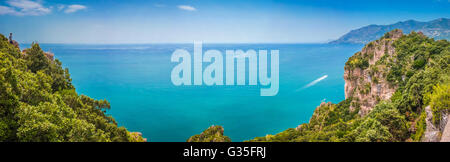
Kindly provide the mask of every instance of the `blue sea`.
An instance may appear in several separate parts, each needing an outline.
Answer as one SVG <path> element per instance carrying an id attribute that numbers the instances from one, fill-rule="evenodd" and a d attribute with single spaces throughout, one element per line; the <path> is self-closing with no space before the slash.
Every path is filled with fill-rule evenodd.
<path id="1" fill-rule="evenodd" d="M 336 103 L 344 99 L 344 83 L 343 76 L 345 63 L 348 58 L 361 49 L 363 45 L 298 44 L 203 44 L 203 50 L 214 49 L 221 51 L 224 56 L 225 50 L 249 49 L 260 50 L 279 50 L 279 93 L 275 96 L 260 96 L 260 86 L 174 86 L 171 81 L 171 70 L 178 64 L 170 62 L 171 54 L 177 49 L 186 49 L 192 53 L 193 44 L 142 44 L 108 45 L 52 44 L 40 44 L 45 51 L 50 51 L 69 69 L 73 83 L 78 93 L 87 95 L 96 99 L 107 99 L 111 104 L 111 108 L 107 113 L 112 115 L 120 125 L 125 127 L 130 131 L 142 132 L 144 137 L 153 142 L 185 141 L 191 136 L 200 133 L 211 125 L 221 125 L 226 129 L 224 133 L 234 141 L 242 141 L 269 134 L 275 134 L 303 123 L 308 122 L 315 108 L 323 101 Z M 322 80 L 313 85 L 309 84 L 322 76 Z M 22 48 L 31 46 L 26 44 Z M 308 84 L 312 85 L 305 88 Z"/>

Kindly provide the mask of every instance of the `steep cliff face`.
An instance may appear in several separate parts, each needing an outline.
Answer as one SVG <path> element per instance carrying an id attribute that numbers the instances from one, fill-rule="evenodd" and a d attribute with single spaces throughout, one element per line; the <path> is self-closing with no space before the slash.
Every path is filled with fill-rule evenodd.
<path id="1" fill-rule="evenodd" d="M 352 98 L 352 103 L 350 106 L 351 111 L 356 109 L 354 108 L 359 108 L 359 114 L 363 116 L 369 113 L 372 108 L 380 101 L 389 99 L 393 94 L 397 87 L 388 83 L 385 71 L 389 69 L 384 65 L 376 63 L 381 59 L 391 59 L 393 54 L 395 53 L 395 49 L 393 46 L 393 42 L 404 35 L 401 30 L 394 30 L 388 33 L 380 39 L 369 43 L 359 52 L 358 52 L 347 61 L 344 74 L 345 86 L 345 99 Z"/>

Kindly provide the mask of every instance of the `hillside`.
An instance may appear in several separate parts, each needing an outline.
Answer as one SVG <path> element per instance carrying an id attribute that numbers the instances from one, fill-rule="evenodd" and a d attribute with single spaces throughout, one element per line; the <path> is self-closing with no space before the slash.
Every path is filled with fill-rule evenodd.
<path id="1" fill-rule="evenodd" d="M 333 44 L 358 43 L 365 44 L 374 40 L 380 37 L 385 33 L 395 29 L 399 29 L 403 31 L 403 32 L 407 34 L 413 31 L 417 32 L 421 32 L 425 35 L 434 39 L 439 40 L 443 39 L 450 40 L 450 19 L 446 18 L 442 18 L 434 20 L 427 22 L 421 22 L 413 20 L 410 20 L 388 25 L 371 25 L 367 26 L 354 30 L 353 30 L 334 41 L 329 42 Z"/>
<path id="2" fill-rule="evenodd" d="M 445 40 L 436 41 L 420 33 L 413 32 L 407 35 L 396 29 L 386 34 L 379 39 L 369 43 L 359 52 L 355 53 L 346 63 L 344 70 L 346 100 L 337 104 L 329 103 L 323 103 L 317 107 L 309 122 L 287 130 L 275 135 L 268 135 L 264 137 L 258 137 L 249 141 L 330 141 L 353 142 L 377 142 L 400 141 L 439 141 L 445 126 L 450 106 L 450 66 L 450 43 Z M 432 131 L 438 136 L 434 140 L 426 139 Z M 430 107 L 431 113 L 427 115 L 425 107 Z M 432 126 L 436 130 L 429 130 Z"/>
<path id="3" fill-rule="evenodd" d="M 435 40 L 427 37 L 421 33 L 413 32 L 405 36 L 401 30 L 396 29 L 385 34 L 377 40 L 370 42 L 361 50 L 348 59 L 344 67 L 345 93 L 346 99 L 336 104 L 328 102 L 320 104 L 315 110 L 309 122 L 302 124 L 295 128 L 290 128 L 277 134 L 254 138 L 248 141 L 255 142 L 316 142 L 320 141 L 335 142 L 382 142 L 405 141 L 434 141 L 447 140 L 450 130 L 445 129 L 450 118 L 450 42 L 443 40 Z"/>
<path id="4" fill-rule="evenodd" d="M 145 141 L 139 132 L 129 132 L 123 127 L 119 127 L 113 117 L 106 114 L 106 110 L 111 108 L 110 102 L 103 100 L 96 100 L 84 95 L 80 95 L 76 93 L 75 88 L 72 84 L 68 69 L 63 69 L 59 60 L 53 58 L 54 54 L 43 52 L 38 43 L 33 43 L 31 48 L 21 51 L 17 43 L 0 34 L 0 141 L 5 142 L 117 142 L 132 142 Z"/>
<path id="5" fill-rule="evenodd" d="M 211 126 L 207 129 L 202 132 L 201 134 L 195 135 L 191 137 L 186 141 L 188 142 L 231 142 L 231 140 L 229 137 L 225 136 L 224 135 L 224 130 L 222 126 L 213 126 L 215 125 Z"/>

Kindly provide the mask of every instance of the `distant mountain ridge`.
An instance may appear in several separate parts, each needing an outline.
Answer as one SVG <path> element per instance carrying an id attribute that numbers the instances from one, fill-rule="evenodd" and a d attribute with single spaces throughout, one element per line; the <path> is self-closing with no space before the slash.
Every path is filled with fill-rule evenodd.
<path id="1" fill-rule="evenodd" d="M 328 43 L 335 44 L 365 44 L 383 36 L 385 33 L 395 29 L 401 29 L 406 35 L 412 31 L 421 32 L 427 36 L 438 40 L 443 39 L 450 40 L 450 19 L 446 18 L 441 18 L 426 22 L 422 22 L 413 20 L 409 20 L 388 25 L 369 25 L 349 32 L 338 39 Z"/>

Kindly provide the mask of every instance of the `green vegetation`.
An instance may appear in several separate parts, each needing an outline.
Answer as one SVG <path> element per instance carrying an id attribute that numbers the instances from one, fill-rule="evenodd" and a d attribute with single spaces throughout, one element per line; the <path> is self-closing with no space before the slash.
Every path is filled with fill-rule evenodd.
<path id="1" fill-rule="evenodd" d="M 427 112 L 423 111 L 422 112 L 418 119 L 416 123 L 416 127 L 415 125 L 416 131 L 411 135 L 411 139 L 414 141 L 420 141 L 424 134 L 426 129 L 426 113 Z"/>
<path id="2" fill-rule="evenodd" d="M 401 115 L 392 103 L 386 102 L 381 102 L 375 106 L 375 107 L 368 116 L 364 118 L 363 122 L 347 136 L 352 140 L 349 141 L 364 142 L 369 142 L 392 141 L 402 141 L 406 139 L 408 130 L 408 124 L 403 115 Z"/>
<path id="3" fill-rule="evenodd" d="M 414 32 L 402 38 L 393 43 L 396 49 L 396 56 L 397 62 L 387 62 L 388 67 L 391 67 L 391 70 L 387 72 L 387 78 L 391 83 L 400 87 L 396 90 L 399 92 L 399 96 L 391 100 L 395 103 L 400 112 L 406 114 L 408 119 L 413 120 L 429 102 L 424 100 L 427 94 L 431 94 L 433 90 L 433 87 L 439 84 L 448 84 L 448 77 L 450 74 L 450 68 L 448 65 L 450 61 L 450 43 L 444 40 L 436 41 Z M 422 60 L 426 60 L 423 66 L 416 64 L 418 59 Z M 404 81 L 401 77 L 404 76 Z"/>
<path id="4" fill-rule="evenodd" d="M 254 139 L 250 140 L 250 142 L 317 142 L 333 141 L 336 142 L 345 141 L 349 141 L 345 135 L 349 134 L 361 121 L 361 120 L 357 114 L 358 110 L 350 111 L 349 106 L 350 108 L 351 99 L 347 99 L 337 104 L 325 103 L 321 104 L 315 111 L 313 116 L 311 118 L 309 123 L 303 124 L 299 126 L 295 129 L 291 128 L 278 134 L 274 135 L 268 135 L 264 137 L 257 137 Z"/>
<path id="5" fill-rule="evenodd" d="M 442 114 L 443 111 L 448 112 L 450 109 L 450 84 L 447 83 L 447 84 L 441 86 L 441 85 L 434 86 L 432 94 L 430 94 L 428 95 L 430 102 L 431 103 L 429 103 L 432 109 L 433 115 L 433 123 L 435 124 L 439 124 Z"/>
<path id="6" fill-rule="evenodd" d="M 231 139 L 228 137 L 223 135 L 224 131 L 223 127 L 221 126 L 211 126 L 200 134 L 196 135 L 193 136 L 188 139 L 187 142 L 231 142 Z"/>
<path id="7" fill-rule="evenodd" d="M 425 120 L 426 116 L 424 108 L 430 104 L 433 112 L 433 120 L 434 124 L 438 125 L 441 119 L 441 114 L 449 111 L 450 97 L 450 65 L 450 42 L 443 40 L 436 41 L 419 33 L 412 32 L 411 34 L 403 36 L 392 43 L 395 48 L 395 52 L 392 56 L 384 55 L 373 65 L 369 65 L 367 55 L 362 55 L 360 51 L 350 58 L 345 65 L 345 70 L 352 70 L 356 68 L 366 69 L 368 68 L 373 72 L 382 72 L 384 79 L 388 81 L 391 86 L 397 87 L 396 91 L 389 100 L 381 101 L 371 110 L 369 114 L 362 117 L 357 114 L 358 110 L 350 110 L 350 104 L 357 109 L 359 101 L 350 98 L 339 103 L 340 104 L 323 103 L 316 109 L 309 123 L 302 124 L 295 129 L 293 128 L 288 129 L 275 135 L 268 135 L 264 137 L 257 137 L 249 141 L 255 142 L 259 141 L 272 142 L 270 141 L 289 142 L 313 142 L 317 141 L 352 142 L 374 142 L 397 141 L 420 141 L 426 129 L 426 125 Z M 361 91 L 365 93 L 370 90 L 370 84 L 366 84 Z M 379 82 L 380 78 L 371 75 L 373 84 Z M 392 37 L 388 34 L 380 39 L 389 39 Z M 371 42 L 368 46 L 375 46 Z"/>
<path id="8" fill-rule="evenodd" d="M 354 68 L 367 69 L 365 68 L 369 67 L 369 57 L 365 56 L 362 55 L 361 52 L 359 52 L 349 58 L 345 65 L 345 69 L 356 69 Z"/>
<path id="9" fill-rule="evenodd" d="M 20 50 L 9 43 L 6 37 L 0 34 L 0 141 L 44 142 L 83 141 L 102 141 L 106 142 L 111 141 L 119 142 L 124 141 L 143 141 L 143 138 L 127 131 L 124 127 L 119 127 L 113 118 L 105 113 L 110 107 L 109 101 L 104 100 L 96 100 L 83 95 L 78 95 L 72 85 L 68 69 L 62 69 L 60 61 L 47 58 L 42 50 L 37 43 L 33 43 L 31 48 L 26 50 L 26 54 L 23 55 Z"/>

